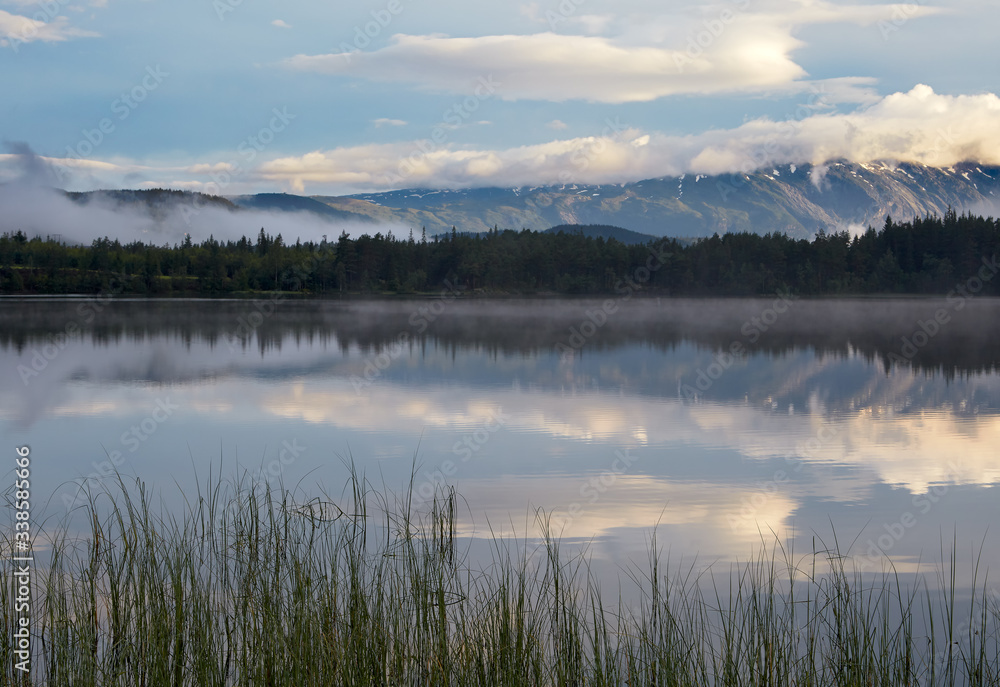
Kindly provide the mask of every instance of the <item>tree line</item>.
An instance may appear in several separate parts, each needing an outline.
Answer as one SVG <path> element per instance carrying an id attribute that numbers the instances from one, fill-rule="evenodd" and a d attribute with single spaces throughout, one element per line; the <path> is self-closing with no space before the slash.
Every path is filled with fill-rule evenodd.
<path id="1" fill-rule="evenodd" d="M 405 294 L 440 293 L 443 288 L 470 293 L 519 294 L 605 294 L 641 291 L 665 295 L 761 295 L 786 290 L 802 295 L 907 293 L 943 295 L 993 265 L 1000 246 L 1000 220 L 949 211 L 943 217 L 929 216 L 898 224 L 887 216 L 883 227 L 857 234 L 820 232 L 813 240 L 793 239 L 783 234 L 728 233 L 693 242 L 666 238 L 635 246 L 571 231 L 493 230 L 479 234 L 450 233 L 445 235 L 398 238 L 390 232 L 352 238 L 345 233 L 335 241 L 289 243 L 262 228 L 256 238 L 222 242 L 210 237 L 197 244 L 189 237 L 172 246 L 100 238 L 88 246 L 26 236 L 21 230 L 0 235 L 0 291 L 4 294 L 79 294 L 210 295 L 277 291 L 310 294 Z M 1000 280 L 985 279 L 978 291 L 1000 296 Z"/>

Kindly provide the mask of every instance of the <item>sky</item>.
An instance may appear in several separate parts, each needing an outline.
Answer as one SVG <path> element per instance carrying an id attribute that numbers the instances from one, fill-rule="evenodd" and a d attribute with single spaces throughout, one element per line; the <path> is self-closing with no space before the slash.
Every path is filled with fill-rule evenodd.
<path id="1" fill-rule="evenodd" d="M 261 192 L 335 195 L 414 187 L 528 186 L 566 182 L 613 183 L 688 173 L 721 174 L 791 163 L 894 160 L 945 166 L 966 160 L 1000 165 L 1000 62 L 995 49 L 1000 3 L 984 0 L 941 0 L 904 4 L 827 0 L 726 0 L 715 2 L 624 0 L 479 0 L 383 0 L 279 3 L 268 0 L 0 0 L 0 183 L 24 176 L 28 150 L 57 175 L 54 185 L 69 190 L 166 187 L 227 195 Z"/>

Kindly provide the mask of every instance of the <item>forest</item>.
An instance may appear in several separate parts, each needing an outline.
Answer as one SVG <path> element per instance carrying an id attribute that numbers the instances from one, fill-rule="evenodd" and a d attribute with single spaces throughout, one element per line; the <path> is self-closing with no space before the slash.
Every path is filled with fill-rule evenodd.
<path id="1" fill-rule="evenodd" d="M 1000 295 L 1000 279 L 993 280 L 1000 241 L 1000 220 L 948 210 L 943 217 L 930 216 L 899 223 L 887 216 L 884 225 L 853 236 L 845 231 L 818 234 L 812 241 L 791 239 L 783 234 L 730 233 L 696 241 L 665 238 L 634 246 L 570 231 L 553 233 L 495 228 L 481 234 L 452 233 L 428 238 L 425 232 L 405 238 L 379 233 L 352 238 L 345 233 L 335 241 L 289 243 L 262 228 L 256 237 L 222 242 L 210 236 L 197 244 L 190 236 L 174 246 L 100 238 L 88 246 L 26 236 L 21 230 L 0 235 L 0 294 L 236 295 L 274 291 L 313 294 L 437 294 L 445 290 L 486 295 L 643 293 L 661 295 L 762 295 L 784 290 L 803 295 L 898 294 L 943 294 L 978 279 L 977 293 Z"/>

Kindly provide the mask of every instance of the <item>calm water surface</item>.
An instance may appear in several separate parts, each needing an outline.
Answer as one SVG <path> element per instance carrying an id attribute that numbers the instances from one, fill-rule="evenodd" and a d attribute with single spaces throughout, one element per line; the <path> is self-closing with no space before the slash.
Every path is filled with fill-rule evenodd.
<path id="1" fill-rule="evenodd" d="M 473 538 L 500 532 L 537 534 L 536 510 L 550 513 L 565 542 L 588 542 L 594 558 L 616 562 L 643 557 L 652 528 L 672 557 L 714 561 L 740 560 L 777 537 L 803 551 L 835 542 L 877 570 L 887 554 L 902 573 L 939 560 L 941 542 L 957 539 L 960 556 L 967 557 L 985 541 L 983 562 L 1000 572 L 995 523 L 1000 512 L 1000 302 L 929 300 L 596 300 L 230 301 L 89 301 L 82 299 L 0 299 L 0 431 L 9 456 L 22 442 L 32 446 L 35 501 L 53 523 L 79 504 L 81 494 L 108 485 L 107 464 L 148 483 L 169 502 L 213 471 L 286 485 L 305 499 L 322 493 L 341 499 L 351 461 L 377 488 L 400 492 L 411 484 L 418 503 L 442 484 L 454 485 L 463 498 L 462 530 Z"/>

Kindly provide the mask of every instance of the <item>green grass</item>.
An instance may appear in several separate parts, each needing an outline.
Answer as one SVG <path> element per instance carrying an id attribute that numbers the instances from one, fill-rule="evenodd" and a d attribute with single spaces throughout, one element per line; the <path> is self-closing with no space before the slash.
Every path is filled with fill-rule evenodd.
<path id="1" fill-rule="evenodd" d="M 38 570 L 35 608 L 36 680 L 55 685 L 511 685 L 901 685 L 1000 684 L 999 612 L 980 571 L 974 571 L 972 600 L 961 598 L 954 548 L 942 558 L 944 597 L 906 586 L 896 574 L 861 575 L 848 557 L 817 550 L 799 559 L 777 543 L 753 560 L 723 573 L 665 570 L 654 534 L 646 563 L 622 571 L 621 591 L 608 599 L 584 555 L 568 554 L 540 515 L 540 543 L 494 537 L 486 560 L 472 560 L 456 535 L 458 500 L 454 492 L 443 492 L 422 512 L 412 512 L 408 500 L 374 490 L 356 476 L 338 507 L 323 499 L 296 506 L 288 492 L 218 480 L 190 498 L 179 512 L 157 512 L 145 486 L 123 484 L 90 502 L 90 533 L 75 540 L 64 534 L 52 541 L 51 560 Z M 0 591 L 4 632 L 13 629 L 10 562 L 5 561 Z M 16 682 L 9 645 L 0 644 L 4 685 Z M 925 623 L 933 632 L 916 635 Z"/>

